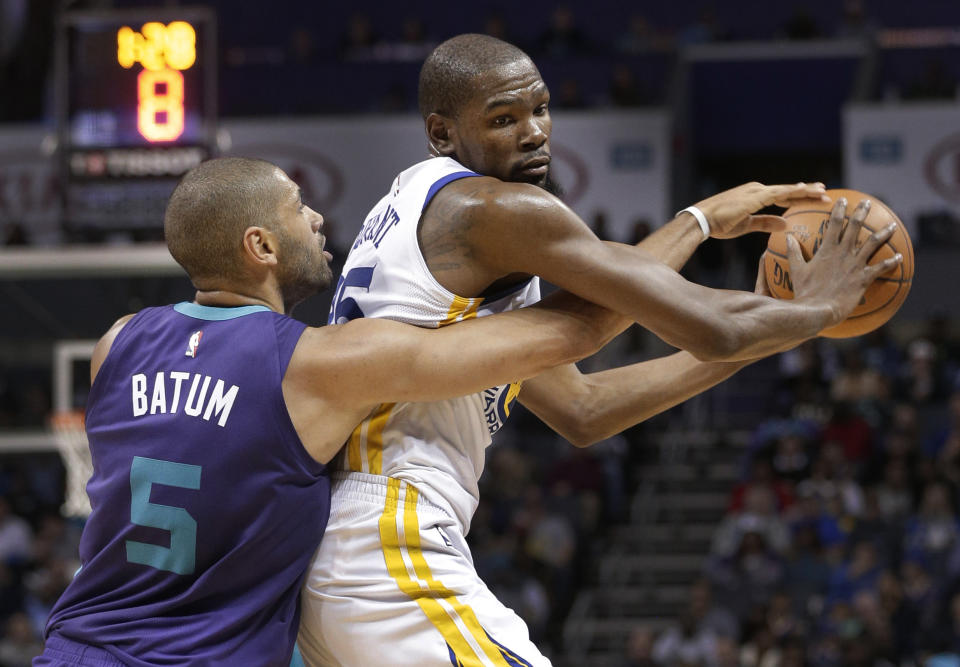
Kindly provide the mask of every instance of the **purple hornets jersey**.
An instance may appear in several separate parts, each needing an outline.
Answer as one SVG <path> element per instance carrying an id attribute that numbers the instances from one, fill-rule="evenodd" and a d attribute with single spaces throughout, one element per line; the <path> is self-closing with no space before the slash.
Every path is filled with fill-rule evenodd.
<path id="1" fill-rule="evenodd" d="M 307 454 L 289 418 L 280 384 L 305 325 L 261 306 L 216 308 L 181 302 L 175 306 L 145 309 L 130 320 L 116 338 L 89 394 L 86 423 L 95 472 L 86 487 L 93 508 L 80 543 L 81 569 L 53 609 L 46 633 L 101 647 L 130 665 L 289 665 L 299 624 L 299 593 L 305 572 L 330 515 L 328 471 Z"/>

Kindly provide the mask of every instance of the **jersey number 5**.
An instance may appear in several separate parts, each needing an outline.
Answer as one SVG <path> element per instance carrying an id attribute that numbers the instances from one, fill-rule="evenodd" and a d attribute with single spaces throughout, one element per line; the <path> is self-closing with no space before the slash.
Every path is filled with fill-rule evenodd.
<path id="1" fill-rule="evenodd" d="M 193 574 L 195 569 L 197 532 L 197 522 L 184 508 L 150 503 L 151 487 L 155 484 L 196 490 L 200 488 L 201 470 L 200 466 L 134 456 L 130 472 L 131 498 L 131 522 L 139 526 L 162 529 L 170 532 L 170 548 L 132 540 L 126 540 L 127 561 L 182 575 Z"/>
<path id="2" fill-rule="evenodd" d="M 344 292 L 350 287 L 354 287 L 369 290 L 375 267 L 355 267 L 339 278 L 335 292 L 334 299 L 328 319 L 328 324 L 340 324 L 355 319 L 365 317 L 355 299 L 344 296 Z"/>

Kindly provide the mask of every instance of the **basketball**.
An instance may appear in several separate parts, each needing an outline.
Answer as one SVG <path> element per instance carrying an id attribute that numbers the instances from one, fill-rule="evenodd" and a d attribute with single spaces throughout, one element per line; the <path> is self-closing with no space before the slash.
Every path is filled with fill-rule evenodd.
<path id="1" fill-rule="evenodd" d="M 845 321 L 823 330 L 819 335 L 831 338 L 847 338 L 862 335 L 879 327 L 888 321 L 902 305 L 910 290 L 914 269 L 914 256 L 912 244 L 906 229 L 895 213 L 877 198 L 854 190 L 837 189 L 826 191 L 833 201 L 829 203 L 805 204 L 789 208 L 783 215 L 787 222 L 787 231 L 771 233 L 764 257 L 764 270 L 769 290 L 774 297 L 782 299 L 793 299 L 793 291 L 787 256 L 787 234 L 793 234 L 800 243 L 805 261 L 809 261 L 820 245 L 833 204 L 839 197 L 846 197 L 848 204 L 844 225 L 861 200 L 870 198 L 872 205 L 860 232 L 859 243 L 863 243 L 870 234 L 896 221 L 897 227 L 888 241 L 878 249 L 870 261 L 871 265 L 901 253 L 903 260 L 897 269 L 879 277 L 866 291 L 860 303 Z"/>

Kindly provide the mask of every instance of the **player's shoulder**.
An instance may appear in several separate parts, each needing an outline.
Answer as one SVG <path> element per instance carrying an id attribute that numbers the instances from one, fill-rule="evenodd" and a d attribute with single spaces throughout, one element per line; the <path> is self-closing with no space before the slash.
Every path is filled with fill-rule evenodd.
<path id="1" fill-rule="evenodd" d="M 495 222 L 502 214 L 512 219 L 519 213 L 529 210 L 544 210 L 560 203 L 554 196 L 533 184 L 507 182 L 488 176 L 479 176 L 454 181 L 446 185 L 436 194 L 425 212 L 425 216 L 436 216 L 448 222 L 458 220 L 465 221 L 475 218 L 489 222 Z"/>
<path id="2" fill-rule="evenodd" d="M 92 381 L 113 345 L 116 338 L 123 329 L 137 313 L 131 313 L 116 320 L 103 336 L 98 341 L 91 357 L 91 381 Z"/>

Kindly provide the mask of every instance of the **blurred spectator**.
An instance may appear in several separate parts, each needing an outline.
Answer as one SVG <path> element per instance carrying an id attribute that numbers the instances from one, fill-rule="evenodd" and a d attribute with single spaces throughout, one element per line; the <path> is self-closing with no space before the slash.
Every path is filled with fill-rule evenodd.
<path id="1" fill-rule="evenodd" d="M 614 67 L 608 94 L 610 102 L 614 107 L 636 107 L 649 103 L 649 99 L 640 86 L 632 70 L 626 64 L 620 63 Z"/>
<path id="2" fill-rule="evenodd" d="M 631 631 L 627 639 L 624 659 L 620 667 L 655 667 L 657 664 L 653 657 L 654 634 L 649 628 L 642 626 L 638 626 Z"/>
<path id="3" fill-rule="evenodd" d="M 724 40 L 728 37 L 727 31 L 720 25 L 715 8 L 711 4 L 701 7 L 696 21 L 682 29 L 677 36 L 677 40 L 680 45 L 700 44 Z"/>
<path id="4" fill-rule="evenodd" d="M 906 525 L 904 540 L 904 550 L 908 557 L 912 557 L 925 563 L 928 571 L 936 580 L 946 575 L 950 557 L 956 549 L 960 548 L 960 521 L 957 517 L 950 488 L 944 482 L 932 482 L 925 487 L 919 511 L 910 517 Z"/>
<path id="5" fill-rule="evenodd" d="M 838 445 L 838 456 L 835 465 L 839 467 L 846 463 L 850 464 L 850 469 L 859 469 L 859 466 L 865 463 L 872 453 L 873 445 L 873 433 L 870 425 L 865 418 L 846 401 L 838 401 L 833 404 L 832 414 L 824 429 L 823 438 L 828 442 Z"/>
<path id="6" fill-rule="evenodd" d="M 731 638 L 722 636 L 716 638 L 715 645 L 715 651 L 713 663 L 716 667 L 741 667 L 738 642 Z"/>
<path id="7" fill-rule="evenodd" d="M 795 634 L 802 633 L 805 629 L 793 603 L 791 596 L 786 591 L 777 591 L 771 599 L 765 617 L 766 625 L 778 643 Z"/>
<path id="8" fill-rule="evenodd" d="M 667 628 L 656 641 L 653 646 L 652 655 L 655 662 L 662 665 L 697 665 L 712 664 L 716 651 L 716 637 L 713 632 L 698 628 L 696 621 L 689 613 L 683 613 L 678 621 Z"/>
<path id="9" fill-rule="evenodd" d="M 929 58 L 925 64 L 921 76 L 907 85 L 903 92 L 903 99 L 953 99 L 957 96 L 958 84 L 956 77 L 941 58 Z"/>
<path id="10" fill-rule="evenodd" d="M 806 440 L 798 430 L 791 430 L 780 437 L 776 442 L 771 464 L 773 471 L 780 480 L 795 483 L 805 478 L 809 473 L 811 462 Z M 792 491 L 790 497 L 792 503 Z M 782 503 L 781 508 L 786 507 Z"/>
<path id="11" fill-rule="evenodd" d="M 697 632 L 703 634 L 709 633 L 718 637 L 725 637 L 735 640 L 739 638 L 740 631 L 739 624 L 736 618 L 730 611 L 715 603 L 710 581 L 706 578 L 700 578 L 692 584 L 689 594 L 689 604 L 686 612 L 696 624 Z"/>
<path id="12" fill-rule="evenodd" d="M 752 488 L 765 488 L 774 495 L 778 512 L 782 512 L 792 504 L 794 499 L 791 486 L 775 476 L 772 464 L 768 457 L 761 456 L 754 459 L 751 466 L 751 473 L 749 479 L 737 485 L 732 492 L 727 512 L 741 512 L 744 508 L 744 499 Z"/>
<path id="13" fill-rule="evenodd" d="M 960 590 L 953 593 L 948 602 L 936 633 L 940 640 L 941 648 L 945 649 L 955 654 L 960 654 Z"/>
<path id="14" fill-rule="evenodd" d="M 579 81 L 576 78 L 570 77 L 562 79 L 556 96 L 551 99 L 551 105 L 557 108 L 571 110 L 583 109 L 587 107 L 586 101 L 583 95 Z"/>
<path id="15" fill-rule="evenodd" d="M 830 568 L 823 555 L 816 523 L 806 522 L 796 528 L 792 547 L 785 564 L 784 588 L 786 592 L 790 595 L 794 608 L 798 613 L 816 615 L 822 608 L 823 601 L 826 594 L 830 575 Z"/>
<path id="16" fill-rule="evenodd" d="M 288 45 L 289 61 L 296 64 L 309 64 L 316 61 L 319 55 L 315 38 L 311 30 L 303 26 L 297 26 L 291 32 Z"/>
<path id="17" fill-rule="evenodd" d="M 570 6 L 566 5 L 558 5 L 551 14 L 549 26 L 540 36 L 538 43 L 538 52 L 546 56 L 559 58 L 582 54 L 589 50 L 589 44 L 587 38 L 577 26 L 574 14 Z"/>
<path id="18" fill-rule="evenodd" d="M 960 387 L 951 394 L 947 404 L 947 412 L 942 424 L 938 424 L 924 443 L 924 453 L 931 458 L 935 458 L 945 466 L 944 472 L 955 474 L 955 470 L 960 464 L 958 460 L 958 450 L 960 450 Z"/>
<path id="19" fill-rule="evenodd" d="M 828 586 L 827 605 L 831 606 L 839 602 L 852 604 L 854 596 L 861 591 L 875 588 L 882 572 L 874 543 L 866 539 L 857 543 L 853 546 L 849 557 L 831 576 Z"/>
<path id="20" fill-rule="evenodd" d="M 421 62 L 430 54 L 435 44 L 428 36 L 424 21 L 419 16 L 406 16 L 401 22 L 401 40 L 378 46 L 375 50 L 378 55 L 378 59 L 399 62 Z"/>
<path id="21" fill-rule="evenodd" d="M 341 40 L 340 53 L 341 59 L 347 61 L 361 61 L 373 59 L 374 54 L 374 48 L 381 43 L 380 37 L 374 30 L 370 17 L 364 13 L 356 13 L 350 17 L 346 33 Z"/>
<path id="22" fill-rule="evenodd" d="M 845 458 L 843 445 L 834 441 L 828 441 L 822 446 L 821 451 L 813 465 L 810 477 L 798 483 L 796 488 L 797 496 L 815 498 L 820 504 L 821 508 L 837 518 L 858 516 L 862 513 L 864 504 L 863 492 L 858 482 L 852 476 L 852 467 Z"/>
<path id="23" fill-rule="evenodd" d="M 894 394 L 897 398 L 923 406 L 944 398 L 946 391 L 944 379 L 936 362 L 936 349 L 932 343 L 925 339 L 917 339 L 910 343 L 907 349 L 907 362 L 895 385 Z"/>
<path id="24" fill-rule="evenodd" d="M 782 657 L 772 632 L 766 627 L 760 627 L 753 634 L 742 648 L 740 654 L 740 667 L 774 667 L 779 665 Z"/>
<path id="25" fill-rule="evenodd" d="M 755 486 L 745 491 L 742 510 L 728 514 L 721 523 L 714 536 L 711 552 L 721 558 L 733 556 L 742 546 L 743 537 L 750 533 L 762 535 L 764 547 L 768 546 L 775 552 L 784 554 L 789 544 L 789 533 L 785 522 L 778 515 L 775 495 L 771 489 L 763 486 Z"/>
<path id="26" fill-rule="evenodd" d="M 840 37 L 868 37 L 874 34 L 878 26 L 875 20 L 869 16 L 863 0 L 844 0 L 841 21 L 836 34 Z"/>
<path id="27" fill-rule="evenodd" d="M 754 608 L 766 604 L 782 582 L 784 567 L 776 551 L 770 548 L 762 532 L 744 532 L 737 550 L 732 556 L 724 557 L 713 556 L 707 562 L 706 573 L 712 583 L 722 604 L 742 619 Z"/>
<path id="28" fill-rule="evenodd" d="M 30 667 L 33 658 L 43 652 L 43 644 L 40 640 L 39 635 L 35 633 L 26 614 L 18 613 L 9 617 L 5 624 L 5 632 L 0 638 L 0 664 L 4 667 Z"/>
<path id="29" fill-rule="evenodd" d="M 642 14 L 635 13 L 630 17 L 626 32 L 619 36 L 616 41 L 616 48 L 618 52 L 626 54 L 635 54 L 663 47 L 665 41 L 663 37 Z"/>
<path id="30" fill-rule="evenodd" d="M 849 402 L 854 405 L 884 400 L 888 397 L 888 389 L 885 379 L 880 371 L 867 365 L 864 358 L 864 352 L 858 345 L 852 345 L 845 348 L 842 353 L 842 367 L 832 381 L 830 393 L 832 400 Z"/>
<path id="31" fill-rule="evenodd" d="M 10 564 L 15 564 L 28 560 L 33 554 L 32 542 L 33 538 L 33 533 L 27 521 L 13 513 L 13 508 L 9 498 L 0 495 L 0 561 Z"/>
<path id="32" fill-rule="evenodd" d="M 890 326 L 883 326 L 859 338 L 859 344 L 863 350 L 863 357 L 868 367 L 881 374 L 884 378 L 886 383 L 889 384 L 889 379 L 896 376 L 901 364 L 902 351 L 890 334 Z M 889 396 L 889 386 L 885 395 Z"/>
<path id="33" fill-rule="evenodd" d="M 912 555 L 906 557 L 901 569 L 905 608 L 901 618 L 905 625 L 904 638 L 911 643 L 910 648 L 914 651 L 928 646 L 931 636 L 935 633 L 940 599 L 940 592 L 921 557 Z"/>
<path id="34" fill-rule="evenodd" d="M 501 40 L 514 43 L 509 31 L 506 20 L 503 14 L 497 11 L 488 14 L 484 19 L 484 24 L 483 33 Z"/>
<path id="35" fill-rule="evenodd" d="M 913 512 L 913 491 L 909 472 L 906 462 L 900 458 L 889 460 L 885 467 L 882 481 L 875 487 L 876 501 L 881 515 L 885 520 L 895 524 L 904 520 Z"/>

